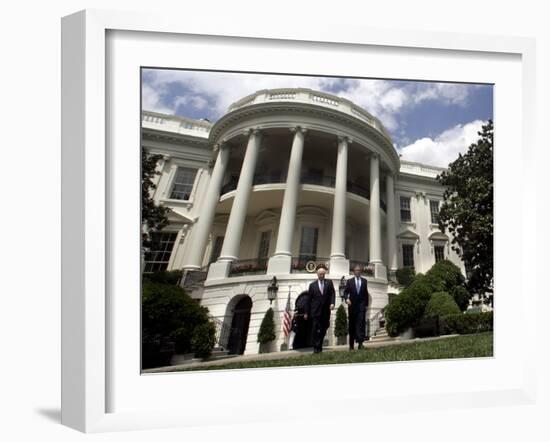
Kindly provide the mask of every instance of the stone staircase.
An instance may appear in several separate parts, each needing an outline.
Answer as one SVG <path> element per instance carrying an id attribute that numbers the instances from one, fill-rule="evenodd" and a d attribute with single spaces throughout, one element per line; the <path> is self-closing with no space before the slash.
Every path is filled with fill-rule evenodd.
<path id="1" fill-rule="evenodd" d="M 373 336 L 372 335 L 368 341 L 370 343 L 375 342 L 380 342 L 393 341 L 397 339 L 389 336 L 385 328 L 381 328 L 377 329 Z"/>

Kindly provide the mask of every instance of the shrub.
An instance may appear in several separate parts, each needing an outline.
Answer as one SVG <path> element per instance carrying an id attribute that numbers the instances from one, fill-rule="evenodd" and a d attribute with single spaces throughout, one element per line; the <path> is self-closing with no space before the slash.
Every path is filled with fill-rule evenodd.
<path id="1" fill-rule="evenodd" d="M 182 270 L 174 270 L 172 271 L 164 271 L 147 274 L 143 274 L 143 278 L 152 282 L 159 283 L 177 285 L 181 278 L 183 274 Z"/>
<path id="2" fill-rule="evenodd" d="M 449 315 L 460 314 L 461 312 L 459 307 L 454 300 L 452 296 L 445 292 L 435 292 L 431 297 L 429 301 L 426 306 L 424 314 L 424 318 L 439 317 Z"/>
<path id="3" fill-rule="evenodd" d="M 175 350 L 179 353 L 186 353 L 191 352 L 191 339 L 195 327 L 208 322 L 208 310 L 200 305 L 187 294 L 184 289 L 176 285 L 156 283 L 144 278 L 142 288 L 142 325 L 143 341 L 165 338 L 171 338 L 175 343 Z"/>
<path id="4" fill-rule="evenodd" d="M 406 267 L 404 268 L 397 269 L 396 274 L 396 278 L 398 283 L 406 287 L 408 287 L 414 280 L 415 276 L 415 272 L 414 268 Z"/>
<path id="5" fill-rule="evenodd" d="M 216 343 L 216 330 L 215 325 L 211 321 L 198 325 L 193 331 L 191 341 L 191 347 L 196 357 L 202 358 L 206 358 L 210 356 L 214 347 Z"/>
<path id="6" fill-rule="evenodd" d="M 415 323 L 422 315 L 424 307 L 424 303 L 419 298 L 408 293 L 401 292 L 401 294 L 394 298 L 390 304 L 384 310 L 386 322 L 386 330 L 390 336 L 397 336 Z"/>
<path id="7" fill-rule="evenodd" d="M 465 311 L 468 307 L 471 296 L 465 286 L 460 285 L 454 287 L 450 292 L 455 301 L 459 307 L 461 311 Z"/>
<path id="8" fill-rule="evenodd" d="M 463 285 L 465 280 L 460 268 L 447 259 L 443 259 L 433 265 L 426 274 L 426 275 L 433 284 L 437 284 L 436 280 L 441 281 L 442 286 L 440 291 L 446 291 L 450 293 L 453 287 Z"/>
<path id="9" fill-rule="evenodd" d="M 259 332 L 257 338 L 257 342 L 264 344 L 268 342 L 273 341 L 276 337 L 275 332 L 274 313 L 272 308 L 269 308 L 266 313 L 261 323 Z"/>
<path id="10" fill-rule="evenodd" d="M 484 332 L 493 330 L 493 312 L 481 312 L 479 313 L 472 313 L 468 314 L 464 313 L 445 316 L 440 318 L 441 334 L 467 334 Z"/>
<path id="11" fill-rule="evenodd" d="M 336 314 L 335 324 L 335 328 L 334 333 L 336 337 L 342 338 L 348 335 L 348 323 L 347 316 L 345 308 L 342 303 L 338 308 Z"/>

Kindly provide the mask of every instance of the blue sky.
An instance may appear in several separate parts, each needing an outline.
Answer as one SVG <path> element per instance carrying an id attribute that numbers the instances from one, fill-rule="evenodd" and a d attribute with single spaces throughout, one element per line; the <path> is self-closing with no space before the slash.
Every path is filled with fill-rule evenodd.
<path id="1" fill-rule="evenodd" d="M 240 73 L 150 69 L 143 69 L 142 102 L 143 109 L 193 118 L 206 118 L 214 122 L 224 114 L 230 104 L 247 95 L 261 89 L 285 87 L 304 87 L 327 92 L 349 99 L 380 119 L 391 134 L 395 147 L 404 159 L 445 167 L 477 139 L 477 132 L 485 121 L 493 118 L 493 85 L 406 81 L 398 80 L 363 79 Z"/>

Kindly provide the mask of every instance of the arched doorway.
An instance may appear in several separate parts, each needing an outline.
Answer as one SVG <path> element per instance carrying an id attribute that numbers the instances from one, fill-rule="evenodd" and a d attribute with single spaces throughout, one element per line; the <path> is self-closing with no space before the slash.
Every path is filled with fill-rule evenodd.
<path id="1" fill-rule="evenodd" d="M 243 354 L 245 350 L 248 333 L 252 304 L 251 298 L 247 296 L 244 296 L 238 300 L 233 310 L 230 332 L 227 347 L 229 354 Z"/>
<path id="2" fill-rule="evenodd" d="M 311 347 L 312 345 L 312 320 L 305 320 L 303 316 L 305 313 L 305 309 L 309 294 L 306 290 L 300 294 L 296 300 L 295 305 L 295 310 L 298 316 L 297 322 L 297 326 L 296 335 L 293 342 L 292 348 L 295 349 Z"/>

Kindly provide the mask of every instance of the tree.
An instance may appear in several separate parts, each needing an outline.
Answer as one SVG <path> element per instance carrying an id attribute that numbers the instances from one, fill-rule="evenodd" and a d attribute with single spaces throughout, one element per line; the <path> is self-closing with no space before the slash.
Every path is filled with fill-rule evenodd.
<path id="1" fill-rule="evenodd" d="M 276 337 L 275 332 L 274 313 L 272 308 L 269 308 L 266 313 L 261 323 L 259 332 L 257 337 L 257 341 L 262 344 L 264 344 L 274 340 Z"/>
<path id="2" fill-rule="evenodd" d="M 446 189 L 444 193 L 444 200 L 439 215 L 439 227 L 444 233 L 447 229 L 452 235 L 451 245 L 453 250 L 459 254 L 465 265 L 467 272 L 467 285 L 470 292 L 482 295 L 493 290 L 493 123 L 490 119 L 478 133 L 480 137 L 476 143 L 470 145 L 467 152 L 459 155 L 457 159 L 449 165 L 448 169 L 440 174 L 437 179 Z"/>
<path id="3" fill-rule="evenodd" d="M 143 246 L 147 247 L 151 245 L 152 233 L 162 230 L 168 223 L 167 215 L 172 209 L 156 204 L 152 198 L 152 192 L 157 188 L 153 178 L 161 173 L 156 169 L 158 161 L 162 158 L 162 155 L 154 154 L 150 154 L 146 148 L 142 148 L 142 158 L 141 162 L 142 172 L 141 218 L 142 226 L 142 238 Z"/>
<path id="4" fill-rule="evenodd" d="M 347 315 L 343 303 L 338 308 L 336 314 L 335 324 L 335 328 L 334 333 L 337 338 L 343 338 L 347 336 L 348 332 L 348 326 Z"/>

